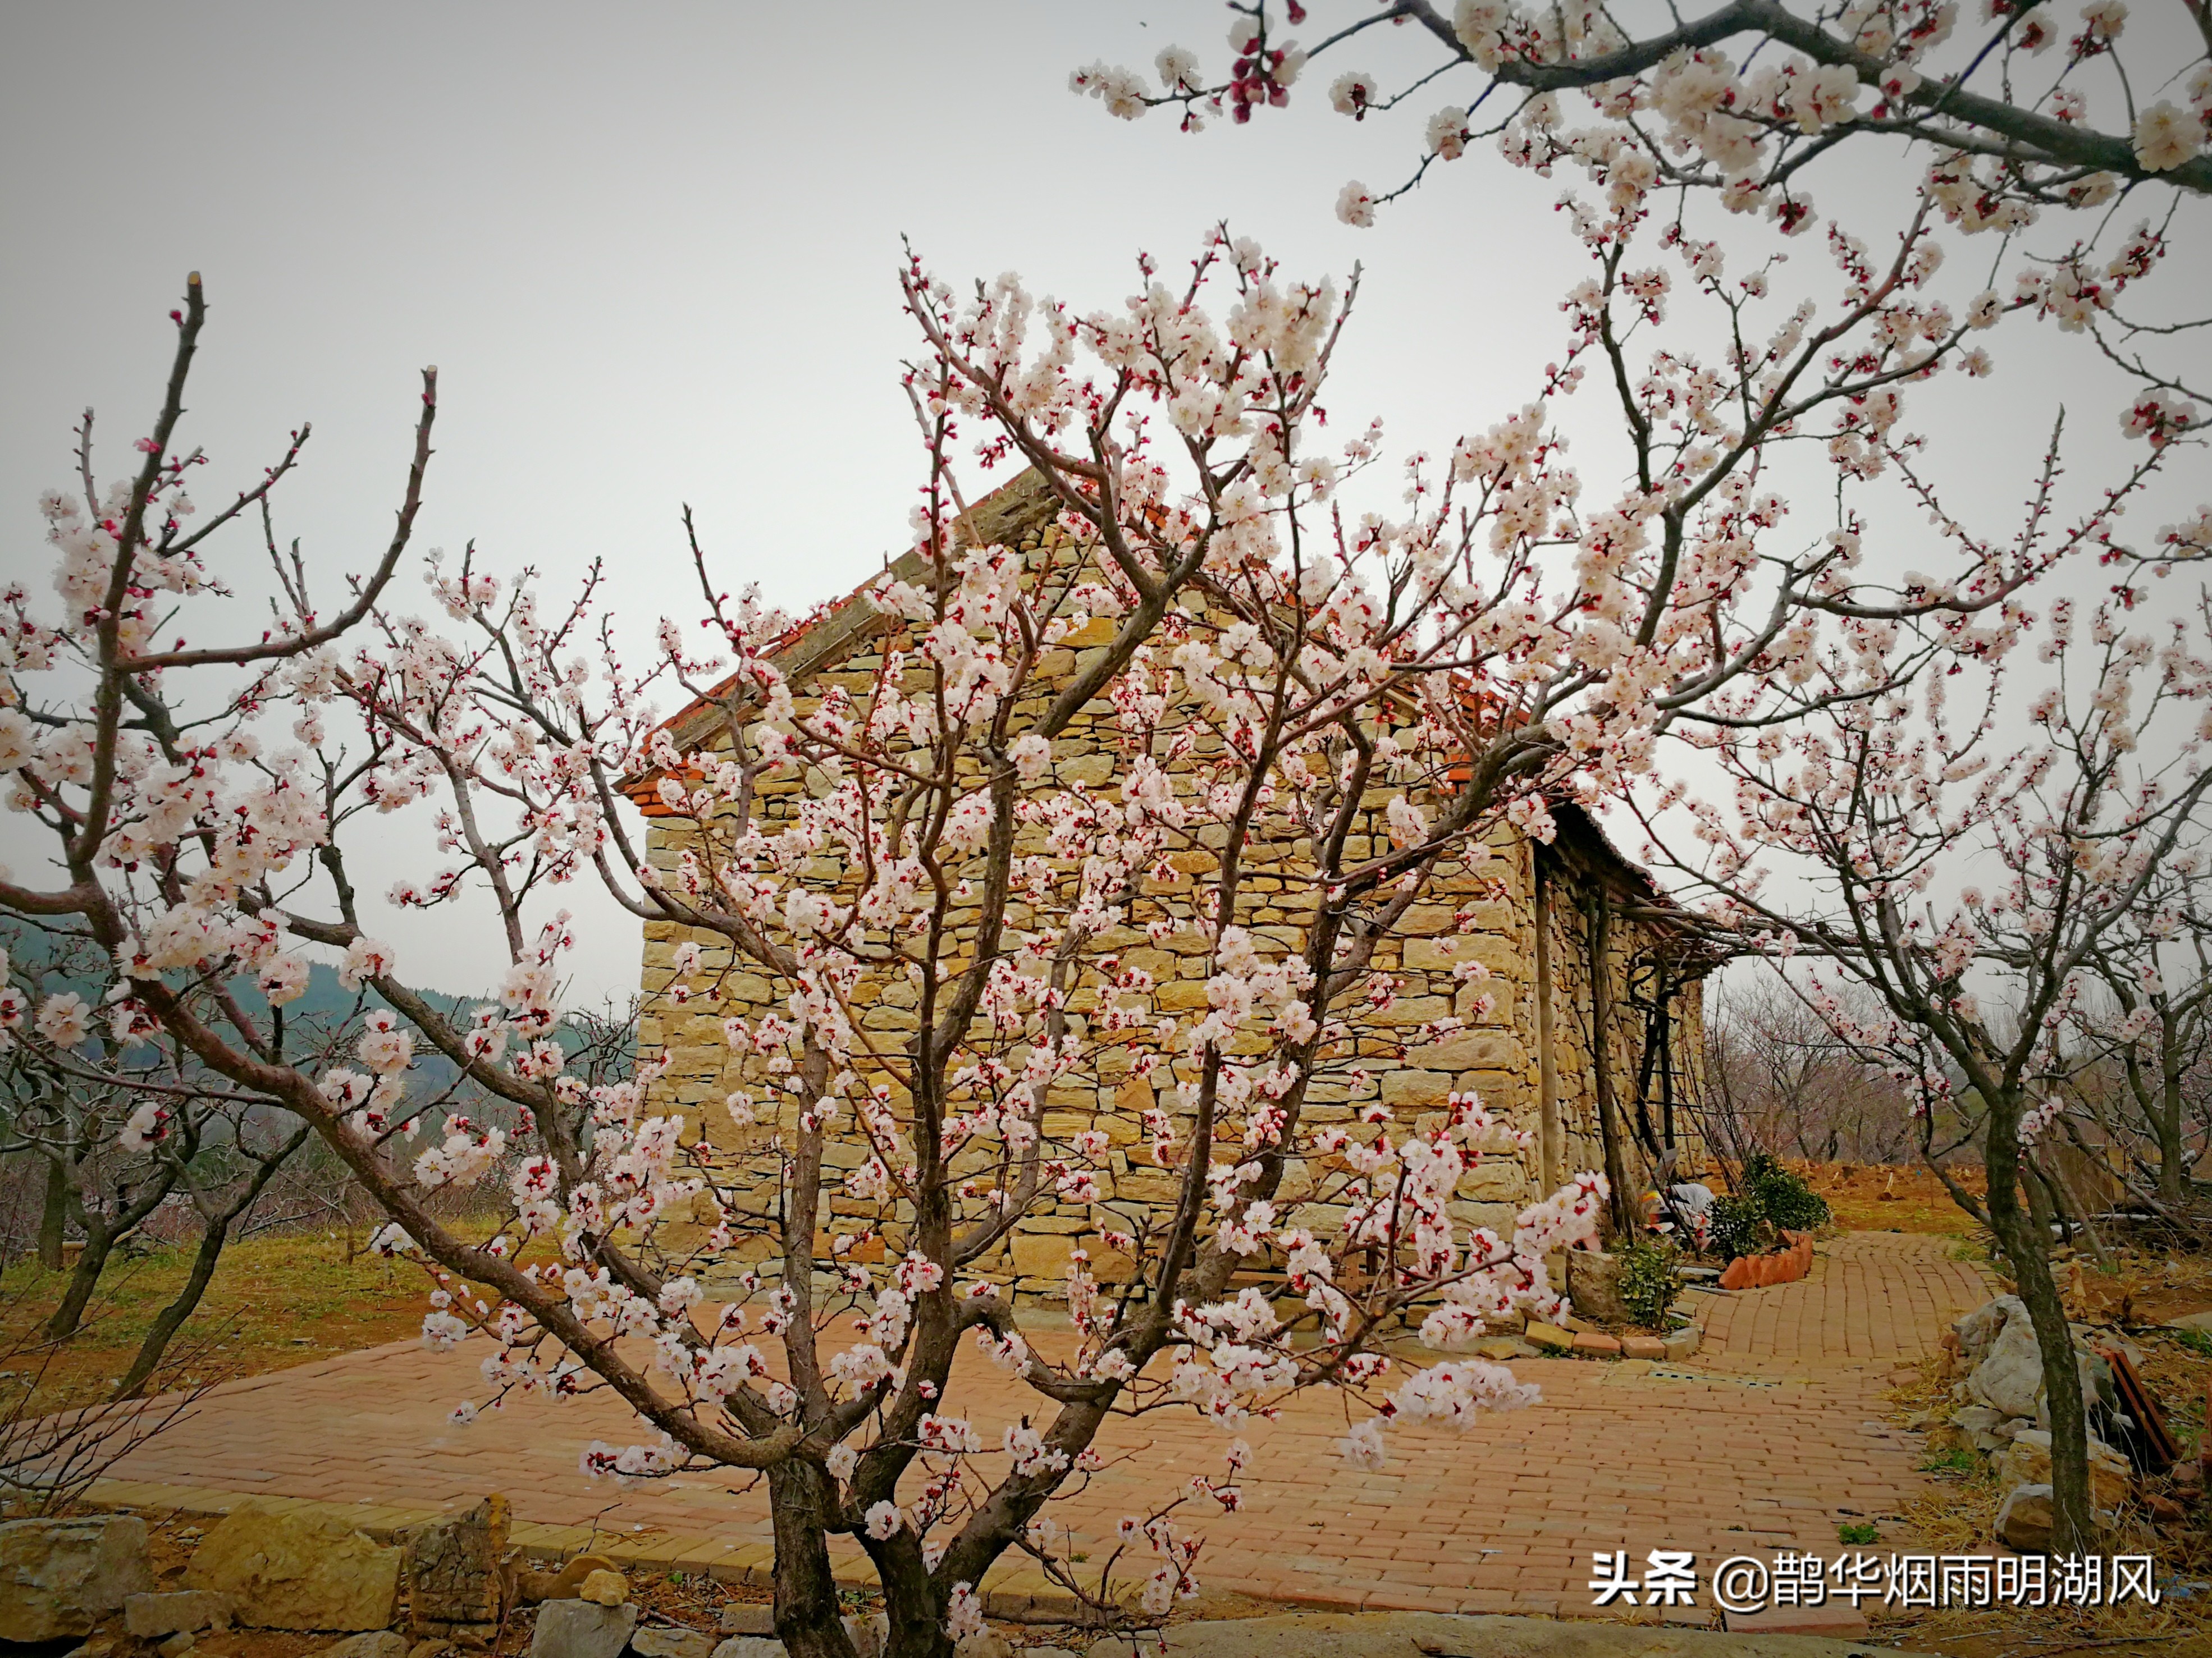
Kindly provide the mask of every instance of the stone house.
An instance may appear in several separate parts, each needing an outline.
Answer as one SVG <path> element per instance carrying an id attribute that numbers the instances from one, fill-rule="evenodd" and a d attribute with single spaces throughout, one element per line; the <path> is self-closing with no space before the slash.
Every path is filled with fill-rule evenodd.
<path id="1" fill-rule="evenodd" d="M 1530 1135 L 1526 1152 L 1488 1157 L 1458 1193 L 1460 1218 L 1510 1231 L 1518 1207 L 1556 1189 L 1579 1170 L 1607 1169 L 1603 1118 L 1610 1114 L 1635 1195 L 1662 1174 L 1693 1175 L 1705 1163 L 1698 1122 L 1703 1048 L 1702 981 L 1712 966 L 1681 911 L 1576 807 L 1560 805 L 1553 841 L 1541 845 L 1501 823 L 1460 861 L 1439 866 L 1431 893 L 1373 962 L 1399 980 L 1396 1000 L 1378 1011 L 1352 1001 L 1351 1074 L 1309 1093 L 1308 1121 L 1342 1121 L 1377 1099 L 1408 1123 L 1440 1108 L 1449 1093 L 1472 1090 Z M 770 1126 L 738 1127 L 720 1103 L 755 1081 L 724 1042 L 720 1022 L 732 1012 L 750 1019 L 781 1003 L 788 988 L 732 966 L 715 936 L 648 922 L 644 935 L 639 1057 L 673 1061 L 655 1087 L 653 1109 L 684 1111 L 730 1159 L 725 1176 L 771 1212 L 775 1186 L 756 1160 Z M 1040 1204 L 985 1270 L 1026 1298 L 1059 1294 L 1070 1251 L 1081 1245 L 1104 1282 L 1127 1270 L 1096 1234 L 1127 1230 L 1143 1209 L 1172 1206 L 1178 1176 L 1151 1164 L 1139 1131 L 1141 1111 L 1176 1099 L 1165 1065 L 1149 1080 L 1134 1073 L 1135 1045 L 1103 1049 L 1095 1078 L 1055 1088 L 1048 1101 L 1048 1134 L 1102 1127 L 1111 1139 L 1110 1178 L 1096 1205 Z M 803 712 L 832 683 L 860 695 L 909 625 L 859 591 L 798 626 L 776 653 Z M 1301 939 L 1297 847 L 1257 834 L 1247 845 L 1249 899 L 1237 918 L 1258 934 L 1292 946 Z M 1155 947 L 1142 931 L 1100 943 L 1153 976 L 1155 1011 L 1205 1007 L 1204 939 L 1187 927 Z M 970 537 L 1036 555 L 1060 534 L 1042 481 L 1028 473 L 970 510 Z M 1080 719 L 1054 745 L 1054 780 L 1109 792 L 1117 764 L 1110 710 L 1100 704 L 1095 726 Z M 631 781 L 630 793 L 647 817 L 649 859 L 672 876 L 696 831 L 661 805 L 650 774 Z M 916 1026 L 914 989 L 902 981 L 860 987 L 861 1026 L 895 1044 Z M 710 700 L 684 709 L 669 725 L 678 750 L 727 750 L 728 714 Z M 708 994 L 670 993 L 676 951 L 690 938 L 702 945 Z M 1076 635 L 1040 665 L 1040 699 L 1075 667 L 1076 653 L 1111 636 Z M 763 785 L 757 811 L 770 823 L 809 783 L 788 774 Z M 1146 879 L 1141 890 L 1167 914 L 1190 914 L 1190 890 Z M 829 1206 L 830 1233 L 857 1226 L 861 1206 L 837 1195 Z M 1287 1206 L 1314 1193 L 1313 1180 L 1294 1167 L 1283 1193 Z M 1421 1041 L 1421 1027 L 1451 1013 L 1466 1023 L 1439 1040 Z M 1173 859 L 1187 872 L 1210 868 L 1212 853 L 1198 849 Z M 1308 1203 L 1304 1223 L 1327 1230 L 1327 1206 Z M 1091 985 L 1070 1002 L 1077 1015 L 1097 1005 Z M 1454 969 L 1479 962 L 1489 976 L 1471 981 Z M 1370 803 L 1379 836 L 1384 790 Z"/>

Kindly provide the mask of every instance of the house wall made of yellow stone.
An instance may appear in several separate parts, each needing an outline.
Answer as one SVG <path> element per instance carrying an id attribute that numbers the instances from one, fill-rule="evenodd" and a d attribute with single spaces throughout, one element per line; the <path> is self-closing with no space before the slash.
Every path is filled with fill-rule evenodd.
<path id="1" fill-rule="evenodd" d="M 1534 847 L 1503 824 L 1459 861 L 1444 864 L 1395 936 L 1378 945 L 1372 966 L 1398 978 L 1395 1003 L 1377 1011 L 1355 989 L 1335 1010 L 1352 1027 L 1332 1073 L 1309 1090 L 1306 1123 L 1340 1122 L 1376 1099 L 1407 1126 L 1442 1109 L 1449 1094 L 1470 1091 L 1532 1136 L 1528 1151 L 1494 1153 L 1462 1182 L 1454 1207 L 1459 1219 L 1510 1230 L 1516 1210 L 1577 1169 L 1601 1167 L 1588 1055 L 1588 955 L 1571 904 L 1551 903 L 1554 1092 L 1565 1134 L 1557 1169 L 1546 1167 Z M 722 1102 L 734 1090 L 763 1094 L 758 1060 L 732 1055 L 721 1021 L 778 1010 L 789 988 L 734 962 L 720 937 L 657 921 L 644 927 L 640 1059 L 671 1058 L 651 1104 L 699 1122 L 719 1154 L 718 1179 L 762 1218 L 777 1210 L 773 1162 L 763 1156 L 772 1122 L 740 1129 Z M 1175 1076 L 1190 1074 L 1188 1059 L 1170 1058 L 1147 1081 L 1134 1073 L 1147 1034 L 1095 1043 L 1091 1072 L 1054 1088 L 1046 1104 L 1048 1135 L 1100 1128 L 1112 1143 L 1096 1205 L 1041 1199 L 981 1272 L 1030 1297 L 1060 1294 L 1070 1252 L 1080 1243 L 1108 1283 L 1129 1269 L 1097 1235 L 1173 1207 L 1180 1175 L 1152 1165 L 1139 1118 L 1155 1097 L 1176 1113 Z M 1096 943 L 1156 980 L 1147 1011 L 1187 1016 L 1206 1006 L 1206 938 L 1192 921 L 1199 878 L 1213 869 L 1226 830 L 1201 828 L 1196 847 L 1172 855 L 1182 879 L 1142 881 L 1138 924 L 1164 910 L 1186 924 L 1160 944 L 1133 926 Z M 1314 893 L 1297 838 L 1279 824 L 1259 828 L 1247 842 L 1236 920 L 1282 953 L 1301 950 Z M 1102 700 L 1083 712 L 1053 744 L 1055 780 L 1112 795 L 1121 758 L 1115 711 Z M 886 617 L 851 630 L 851 648 L 793 687 L 802 716 L 831 684 L 863 699 L 873 688 L 885 652 L 907 644 L 904 625 Z M 896 1054 L 917 1025 L 912 984 L 865 980 L 854 1000 L 863 1039 Z M 1102 622 L 1046 654 L 1028 689 L 1031 714 L 1109 636 Z M 786 774 L 758 785 L 761 826 L 772 833 L 821 777 Z M 1316 1200 L 1317 1172 L 1294 1162 L 1280 1195 L 1302 1222 L 1325 1231 L 1339 1211 Z M 648 824 L 648 858 L 672 879 L 695 831 L 678 818 Z M 1346 858 L 1355 862 L 1389 846 L 1382 814 L 1395 788 L 1370 791 Z M 676 949 L 688 939 L 702 946 L 704 994 L 680 1005 L 670 997 Z M 879 1212 L 840 1193 L 831 1181 L 825 1230 L 859 1230 Z M 1625 1099 L 1630 1056 L 1643 1031 L 1616 1017 L 1613 1065 Z M 866 1160 L 857 1137 L 832 1137 L 826 1155 L 834 1171 Z M 1069 1010 L 1079 1029 L 1098 1004 L 1097 975 L 1079 983 Z M 964 909 L 946 970 L 963 966 L 976 915 Z M 1418 1029 L 1450 1014 L 1467 1023 L 1439 1041 L 1418 1042 Z M 1640 932 L 1617 926 L 1614 972 L 1622 975 Z M 1019 542 L 1032 560 L 1051 547 L 1053 531 L 1036 524 Z M 1471 959 L 1489 969 L 1489 978 L 1462 981 L 1453 969 Z M 825 859 L 809 873 L 832 883 L 845 872 Z M 1024 830 L 1020 852 L 1042 851 L 1037 832 Z M 1032 923 L 1019 902 L 1008 917 L 1017 930 Z M 862 1061 L 864 1086 L 890 1075 Z M 764 1234 L 744 1254 L 769 1254 Z"/>

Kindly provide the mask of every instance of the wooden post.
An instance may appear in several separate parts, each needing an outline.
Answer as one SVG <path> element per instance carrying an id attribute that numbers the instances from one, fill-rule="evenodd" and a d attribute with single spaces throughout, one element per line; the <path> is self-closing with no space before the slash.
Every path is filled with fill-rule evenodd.
<path id="1" fill-rule="evenodd" d="M 1532 846 L 1530 851 L 1534 926 L 1534 988 L 1540 1093 L 1539 1145 L 1541 1184 L 1545 1196 L 1555 1192 L 1566 1182 L 1564 1127 L 1561 1119 L 1554 1023 L 1550 890 L 1543 860 Z"/>
<path id="2" fill-rule="evenodd" d="M 1594 878 L 1589 946 L 1592 1015 L 1591 1054 L 1594 1089 L 1610 1193 L 1611 1243 L 1626 1244 L 1637 1236 L 1636 1205 L 1630 1192 L 1626 1153 L 1610 1074 L 1610 1011 L 1608 962 L 1611 903 L 1601 876 Z"/>

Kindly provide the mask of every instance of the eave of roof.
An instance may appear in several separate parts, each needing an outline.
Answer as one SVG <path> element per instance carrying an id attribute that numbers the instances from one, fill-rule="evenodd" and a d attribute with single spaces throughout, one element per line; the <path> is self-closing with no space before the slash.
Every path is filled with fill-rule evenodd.
<path id="1" fill-rule="evenodd" d="M 921 552 L 911 550 L 840 598 L 825 603 L 800 619 L 763 655 L 795 686 L 857 650 L 867 637 L 894 624 L 896 616 L 877 604 L 869 591 L 886 577 L 915 583 L 927 576 L 927 562 Z M 957 540 L 963 545 L 988 545 L 1012 537 L 1056 513 L 1057 503 L 1042 473 L 1030 467 L 972 506 L 956 527 Z M 705 744 L 716 727 L 732 718 L 742 719 L 755 705 L 750 696 L 739 695 L 738 676 L 732 674 L 696 698 L 656 728 L 667 732 L 679 752 L 689 753 Z M 653 768 L 622 780 L 622 791 L 650 818 L 672 815 L 657 796 L 662 768 Z"/>

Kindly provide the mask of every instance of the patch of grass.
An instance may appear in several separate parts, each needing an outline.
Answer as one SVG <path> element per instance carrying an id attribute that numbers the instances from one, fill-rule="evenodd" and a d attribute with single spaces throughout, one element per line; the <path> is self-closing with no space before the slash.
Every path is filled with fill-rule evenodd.
<path id="1" fill-rule="evenodd" d="M 2187 1328 L 2170 1329 L 2167 1333 L 2175 1342 L 2201 1357 L 2212 1357 L 2212 1332 Z"/>
<path id="2" fill-rule="evenodd" d="M 1954 1473 L 1967 1476 L 1980 1472 L 1984 1461 L 1974 1450 L 1960 1446 L 1934 1453 L 1918 1466 L 1919 1472 L 1927 1473 Z"/>
<path id="3" fill-rule="evenodd" d="M 1840 1523 L 1838 1527 L 1838 1543 L 1856 1546 L 1870 1545 L 1879 1541 L 1879 1529 L 1873 1521 Z"/>
<path id="4" fill-rule="evenodd" d="M 185 1383 L 258 1374 L 409 1337 L 418 1331 L 428 1284 L 419 1265 L 362 1252 L 349 1260 L 346 1241 L 338 1235 L 270 1233 L 230 1245 L 199 1307 L 172 1348 L 180 1352 L 195 1335 L 216 1338 L 204 1365 L 177 1380 Z M 193 1250 L 184 1247 L 110 1264 L 79 1333 L 42 1370 L 38 1408 L 63 1408 L 96 1400 L 127 1368 L 155 1315 L 174 1297 L 189 1272 Z M 51 1315 L 68 1285 L 68 1274 L 43 1272 L 34 1260 L 19 1263 L 0 1276 L 0 1343 L 30 1335 Z"/>

